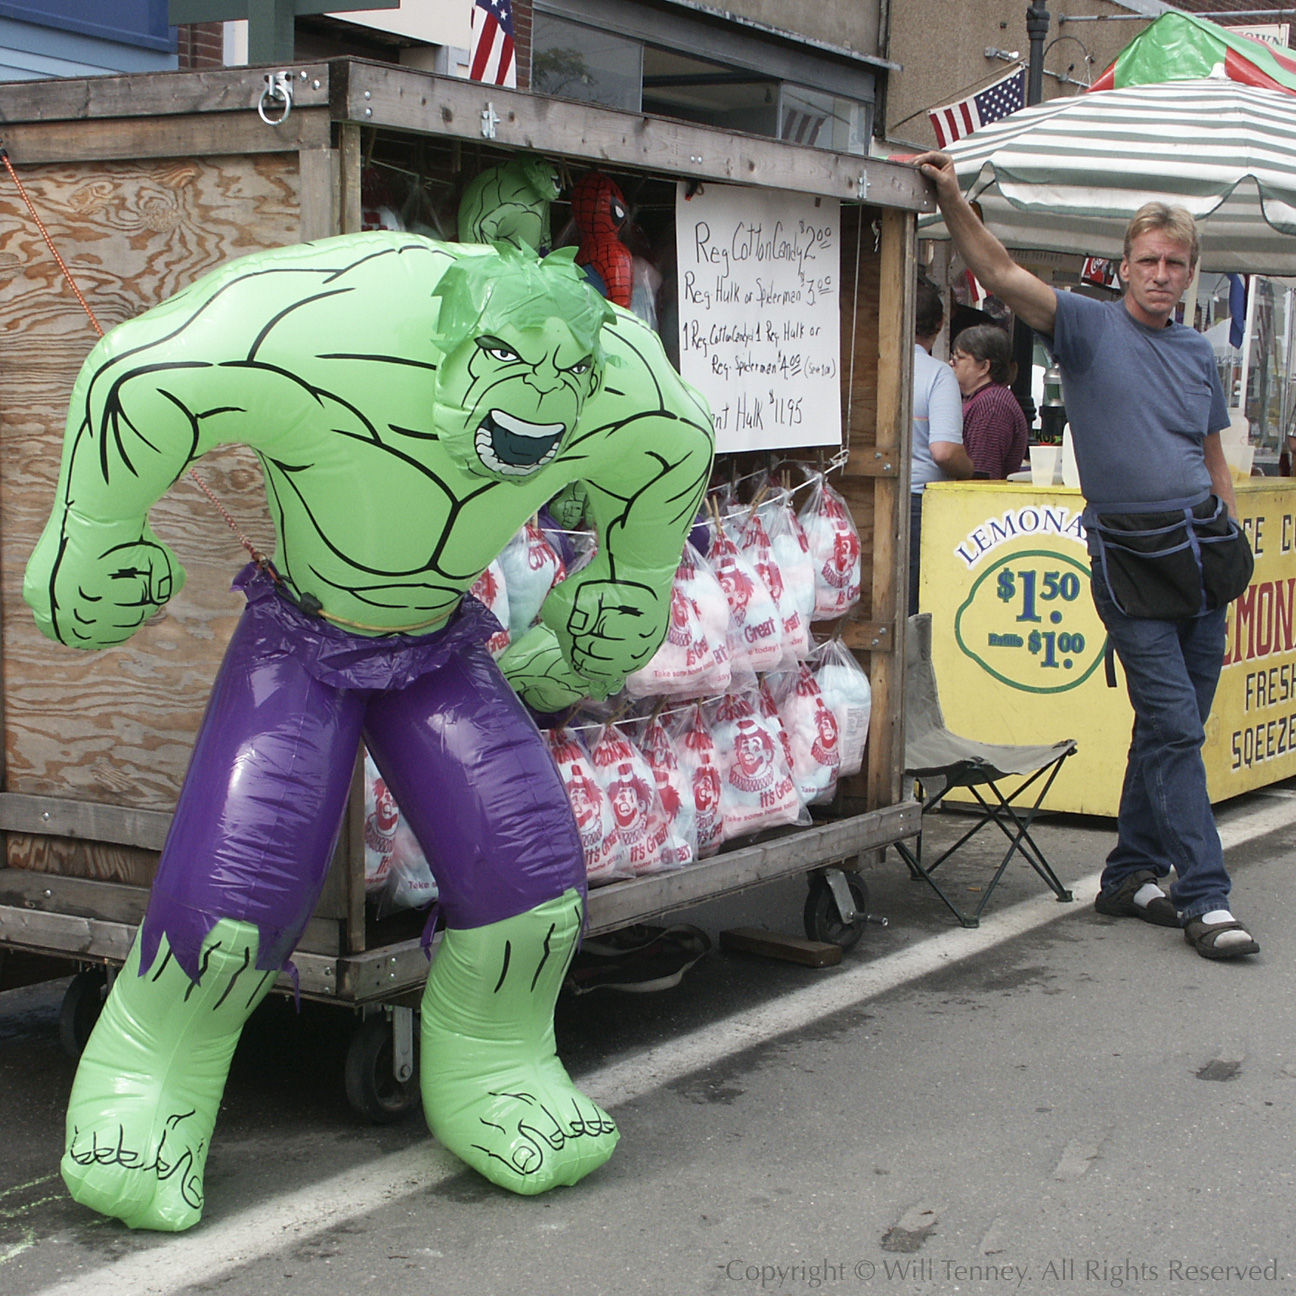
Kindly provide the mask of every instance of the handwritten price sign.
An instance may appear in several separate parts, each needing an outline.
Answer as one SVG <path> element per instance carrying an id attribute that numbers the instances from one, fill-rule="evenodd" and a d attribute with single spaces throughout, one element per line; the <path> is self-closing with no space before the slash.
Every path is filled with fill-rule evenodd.
<path id="1" fill-rule="evenodd" d="M 1008 554 L 989 566 L 976 580 L 955 616 L 955 638 L 960 650 L 995 678 L 1024 692 L 1055 693 L 1078 687 L 1097 667 L 1105 654 L 1106 634 L 1088 595 L 1089 571 L 1083 563 L 1055 550 L 1028 550 Z"/>
<path id="2" fill-rule="evenodd" d="M 677 206 L 680 372 L 707 397 L 712 409 L 719 452 L 840 444 L 840 329 L 841 303 L 838 284 L 840 204 L 833 200 L 712 183 L 691 195 L 681 182 Z"/>

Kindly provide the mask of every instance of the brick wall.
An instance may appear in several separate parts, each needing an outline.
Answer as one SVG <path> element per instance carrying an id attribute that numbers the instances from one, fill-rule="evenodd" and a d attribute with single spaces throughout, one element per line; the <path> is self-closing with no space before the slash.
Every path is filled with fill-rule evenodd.
<path id="1" fill-rule="evenodd" d="M 513 0 L 512 8 L 514 25 L 515 55 L 517 67 L 517 83 L 519 89 L 530 89 L 531 81 L 531 47 L 533 7 L 530 0 Z"/>
<path id="2" fill-rule="evenodd" d="M 222 67 L 224 54 L 223 24 L 219 22 L 185 25 L 177 27 L 177 49 L 180 69 L 201 69 Z"/>

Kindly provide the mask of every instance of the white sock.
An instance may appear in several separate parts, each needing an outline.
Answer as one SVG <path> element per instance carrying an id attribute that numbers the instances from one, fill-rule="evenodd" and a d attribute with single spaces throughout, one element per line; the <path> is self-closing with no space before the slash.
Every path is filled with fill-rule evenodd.
<path id="1" fill-rule="evenodd" d="M 1133 903 L 1139 907 L 1146 908 L 1151 901 L 1158 898 L 1162 898 L 1164 894 L 1159 886 L 1151 882 L 1147 882 L 1140 887 L 1133 897 Z"/>
<path id="2" fill-rule="evenodd" d="M 1250 943 L 1251 938 L 1248 932 L 1237 930 L 1219 933 L 1214 942 L 1215 948 L 1223 949 L 1236 945 Z M 1236 921 L 1228 909 L 1218 909 L 1200 915 L 1200 920 L 1208 926 Z"/>

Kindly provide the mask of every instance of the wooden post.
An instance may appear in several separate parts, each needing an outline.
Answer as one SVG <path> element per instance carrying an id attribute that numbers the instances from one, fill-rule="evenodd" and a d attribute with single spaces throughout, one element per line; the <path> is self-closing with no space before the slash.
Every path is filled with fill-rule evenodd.
<path id="1" fill-rule="evenodd" d="M 889 208 L 881 214 L 876 443 L 876 452 L 896 465 L 896 474 L 876 477 L 872 602 L 874 622 L 893 627 L 890 651 L 873 653 L 870 675 L 873 697 L 868 774 L 868 808 L 893 804 L 901 799 L 903 764 L 903 634 L 907 612 L 914 294 L 916 267 L 916 219 L 912 213 Z"/>
<path id="2" fill-rule="evenodd" d="M 362 158 L 361 128 L 353 123 L 344 123 L 339 126 L 339 203 L 340 233 L 360 233 L 362 226 L 361 185 Z"/>

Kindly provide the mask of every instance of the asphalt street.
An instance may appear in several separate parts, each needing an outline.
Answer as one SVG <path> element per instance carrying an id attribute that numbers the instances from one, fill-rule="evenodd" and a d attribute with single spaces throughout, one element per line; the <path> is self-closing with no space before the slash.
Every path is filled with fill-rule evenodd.
<path id="1" fill-rule="evenodd" d="M 82 1293 L 461 1293 L 568 1292 L 578 1296 L 763 1292 L 1026 1293 L 1266 1294 L 1295 1291 L 1296 1047 L 1290 1007 L 1296 987 L 1290 877 L 1296 850 L 1296 783 L 1218 807 L 1236 905 L 1263 945 L 1259 957 L 1221 965 L 1197 958 L 1177 931 L 1095 915 L 1092 883 L 1112 836 L 1108 822 L 1059 816 L 1040 827 L 1040 839 L 1078 901 L 1059 905 L 1026 868 L 1013 868 L 977 931 L 965 931 L 893 855 L 867 873 L 874 911 L 887 916 L 836 969 L 813 969 L 715 949 L 673 990 L 637 996 L 605 991 L 559 1002 L 559 1048 L 575 1078 L 617 1116 L 623 1141 L 610 1162 L 580 1185 L 528 1200 L 497 1190 L 438 1149 L 415 1115 L 392 1127 L 368 1126 L 347 1107 L 340 1078 L 349 1014 L 272 999 L 251 1022 L 236 1057 L 208 1167 L 205 1220 L 186 1235 L 135 1234 L 70 1202 L 56 1173 L 73 1064 L 57 1043 L 62 981 L 0 993 L 0 1111 L 6 1142 L 0 1169 L 0 1291 Z M 683 915 L 709 932 L 750 924 L 799 934 L 804 885 L 789 880 Z M 952 876 L 972 899 L 986 874 L 987 847 Z"/>

